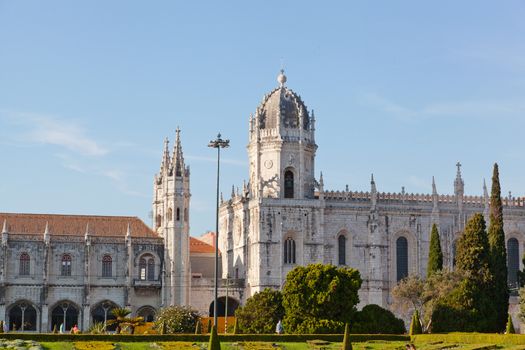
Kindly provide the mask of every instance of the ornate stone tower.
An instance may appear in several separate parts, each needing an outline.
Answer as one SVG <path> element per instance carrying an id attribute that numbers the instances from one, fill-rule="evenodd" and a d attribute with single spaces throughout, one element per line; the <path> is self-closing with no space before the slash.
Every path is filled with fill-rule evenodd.
<path id="1" fill-rule="evenodd" d="M 185 166 L 180 137 L 180 131 L 177 127 L 174 149 L 171 157 L 168 146 L 169 140 L 165 139 L 164 150 L 159 173 L 155 175 L 154 182 L 153 207 L 153 229 L 164 238 L 165 252 L 165 259 L 162 268 L 164 292 L 163 301 L 164 305 L 189 305 L 190 275 L 189 244 L 189 219 L 190 193 L 190 169 Z"/>
<path id="2" fill-rule="evenodd" d="M 317 147 L 315 143 L 315 119 L 313 115 L 309 116 L 307 109 L 300 97 L 285 85 L 287 79 L 282 70 L 278 77 L 279 86 L 264 97 L 254 116 L 250 117 L 248 150 L 250 166 L 250 193 L 252 198 L 314 198 L 314 186 L 315 154 Z"/>

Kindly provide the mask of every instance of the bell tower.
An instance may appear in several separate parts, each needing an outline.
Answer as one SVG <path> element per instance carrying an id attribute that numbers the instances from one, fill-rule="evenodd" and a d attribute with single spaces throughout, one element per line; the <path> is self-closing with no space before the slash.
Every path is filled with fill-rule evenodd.
<path id="1" fill-rule="evenodd" d="M 266 95 L 249 122 L 249 141 L 248 148 L 250 168 L 250 193 L 252 198 L 267 198 L 296 199 L 313 198 L 314 194 L 315 154 L 317 147 L 315 143 L 315 120 L 313 112 L 309 113 L 305 105 L 299 96 L 285 85 L 288 80 L 282 69 L 277 79 L 279 86 Z"/>
<path id="2" fill-rule="evenodd" d="M 177 127 L 175 144 L 171 155 L 169 149 L 169 142 L 166 137 L 164 144 L 164 149 L 159 173 L 154 176 L 153 209 L 153 228 L 164 240 L 165 252 L 162 267 L 165 279 L 164 286 L 165 290 L 163 301 L 164 305 L 189 305 L 190 275 L 189 244 L 189 222 L 190 192 L 190 169 L 185 166 L 180 137 L 180 129 Z"/>

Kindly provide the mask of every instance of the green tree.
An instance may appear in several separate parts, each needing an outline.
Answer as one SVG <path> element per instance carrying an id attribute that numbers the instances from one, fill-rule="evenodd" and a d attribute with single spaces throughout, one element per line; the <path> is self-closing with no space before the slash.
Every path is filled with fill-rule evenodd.
<path id="1" fill-rule="evenodd" d="M 267 288 L 262 291 L 254 294 L 254 295 L 247 299 L 246 304 L 236 310 L 235 314 L 239 329 L 242 333 L 249 334 L 253 334 L 264 333 L 269 334 L 274 333 L 277 322 L 284 317 L 283 297 L 280 291 Z"/>
<path id="2" fill-rule="evenodd" d="M 139 316 L 140 317 L 126 318 L 124 323 L 122 325 L 128 328 L 130 334 L 134 334 L 135 330 L 135 328 L 141 326 L 145 324 L 144 319 L 143 317 Z"/>
<path id="3" fill-rule="evenodd" d="M 428 260 L 427 273 L 427 277 L 429 277 L 434 273 L 442 270 L 443 266 L 443 257 L 440 240 L 439 233 L 435 222 L 432 226 Z"/>
<path id="4" fill-rule="evenodd" d="M 355 314 L 354 320 L 351 326 L 352 333 L 359 334 L 401 334 L 405 333 L 405 328 L 404 321 L 395 317 L 395 315 L 390 311 L 375 304 L 369 304 Z"/>
<path id="5" fill-rule="evenodd" d="M 196 323 L 195 332 L 195 334 L 202 334 L 202 325 L 199 319 Z"/>
<path id="6" fill-rule="evenodd" d="M 352 345 L 350 339 L 350 328 L 349 323 L 346 323 L 345 326 L 344 337 L 343 341 L 342 350 L 352 350 Z"/>
<path id="7" fill-rule="evenodd" d="M 214 325 L 211 330 L 210 338 L 209 341 L 208 350 L 220 350 L 221 348 L 220 342 L 219 339 L 217 332 L 217 327 L 218 326 Z"/>
<path id="8" fill-rule="evenodd" d="M 115 308 L 111 310 L 112 315 L 115 316 L 115 319 L 109 320 L 105 323 L 109 326 L 115 324 L 116 326 L 116 333 L 119 334 L 121 333 L 123 324 L 129 319 L 127 317 L 131 312 L 132 311 L 126 308 Z"/>
<path id="9" fill-rule="evenodd" d="M 155 322 L 155 328 L 166 334 L 181 333 L 191 333 L 195 331 L 196 323 L 199 322 L 199 315 L 197 311 L 188 306 L 172 306 L 161 309 Z"/>
<path id="10" fill-rule="evenodd" d="M 421 334 L 423 333 L 422 328 L 421 321 L 419 316 L 419 312 L 416 310 L 413 315 L 410 326 L 409 335 L 414 335 Z"/>
<path id="11" fill-rule="evenodd" d="M 493 277 L 492 296 L 496 314 L 496 318 L 495 331 L 502 331 L 505 327 L 508 317 L 509 297 L 509 293 L 507 281 L 507 258 L 505 242 L 505 236 L 503 226 L 503 210 L 501 196 L 501 191 L 499 179 L 499 172 L 498 165 L 496 162 L 493 169 L 492 184 L 490 203 L 490 224 L 488 230 L 488 236 L 490 251 L 490 270 Z"/>
<path id="12" fill-rule="evenodd" d="M 516 333 L 515 330 L 513 323 L 512 318 L 510 314 L 508 314 L 508 318 L 506 326 L 506 330 L 505 333 L 508 334 L 514 334 Z"/>
<path id="13" fill-rule="evenodd" d="M 482 214 L 477 213 L 469 220 L 463 233 L 457 242 L 456 268 L 463 273 L 464 277 L 456 288 L 445 298 L 441 301 L 432 316 L 433 321 L 438 321 L 433 326 L 433 331 L 471 331 L 488 332 L 495 331 L 496 323 L 496 312 L 492 297 L 492 292 L 491 288 L 493 280 L 490 270 L 490 255 L 487 234 L 485 230 L 485 221 Z"/>
<path id="14" fill-rule="evenodd" d="M 358 291 L 363 282 L 358 271 L 347 267 L 337 267 L 333 265 L 312 264 L 307 266 L 298 266 L 288 273 L 283 290 L 283 305 L 285 310 L 284 327 L 288 333 L 333 333 L 342 332 L 346 323 L 351 321 L 356 311 L 356 306 L 359 302 Z"/>

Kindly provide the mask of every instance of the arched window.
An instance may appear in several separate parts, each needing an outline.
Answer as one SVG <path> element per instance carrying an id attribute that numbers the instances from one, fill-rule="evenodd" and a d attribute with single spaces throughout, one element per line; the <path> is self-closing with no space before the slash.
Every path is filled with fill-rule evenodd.
<path id="1" fill-rule="evenodd" d="M 512 238 L 507 241 L 507 256 L 508 278 L 508 283 L 510 288 L 517 288 L 518 286 L 519 257 L 519 244 L 517 238 Z"/>
<path id="2" fill-rule="evenodd" d="M 26 276 L 30 274 L 30 258 L 29 254 L 24 252 L 20 255 L 19 264 L 20 262 L 19 269 L 19 275 L 24 276 Z"/>
<path id="3" fill-rule="evenodd" d="M 71 255 L 67 254 L 65 254 L 62 256 L 61 265 L 61 275 L 64 276 L 71 276 L 71 268 L 72 260 Z"/>
<path id="4" fill-rule="evenodd" d="M 184 208 L 184 221 L 186 222 L 190 221 L 187 219 L 189 219 L 188 212 L 188 208 Z"/>
<path id="5" fill-rule="evenodd" d="M 341 265 L 346 265 L 346 237 L 343 235 L 339 235 L 338 240 L 338 264 Z"/>
<path id="6" fill-rule="evenodd" d="M 147 280 L 151 281 L 155 280 L 155 261 L 153 256 L 149 254 L 145 254 L 140 258 L 139 265 L 139 279 L 142 280 Z"/>
<path id="7" fill-rule="evenodd" d="M 284 243 L 284 263 L 287 264 L 295 264 L 296 262 L 296 246 L 295 241 L 291 238 L 287 238 Z"/>
<path id="8" fill-rule="evenodd" d="M 156 217 L 156 227 L 159 228 L 162 224 L 162 217 L 159 213 Z"/>
<path id="9" fill-rule="evenodd" d="M 112 257 L 109 255 L 104 255 L 102 259 L 102 277 L 112 277 Z"/>
<path id="10" fill-rule="evenodd" d="M 294 198 L 294 175 L 292 171 L 288 169 L 285 173 L 284 180 L 284 198 Z"/>
<path id="11" fill-rule="evenodd" d="M 408 276 L 408 243 L 406 237 L 399 237 L 396 242 L 396 251 L 397 273 L 397 282 Z"/>
<path id="12" fill-rule="evenodd" d="M 173 212 L 171 208 L 168 208 L 168 211 L 166 216 L 166 220 L 168 221 L 172 221 L 173 219 Z"/>
<path id="13" fill-rule="evenodd" d="M 177 208 L 176 211 L 176 221 L 180 221 L 180 208 Z"/>

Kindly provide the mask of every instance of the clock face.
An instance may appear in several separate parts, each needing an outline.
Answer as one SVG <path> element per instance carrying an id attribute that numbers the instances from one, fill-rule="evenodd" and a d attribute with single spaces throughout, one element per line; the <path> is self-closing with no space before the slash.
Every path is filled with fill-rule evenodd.
<path id="1" fill-rule="evenodd" d="M 268 169 L 272 168 L 273 164 L 273 161 L 271 160 L 267 160 L 264 162 L 264 166 Z"/>

